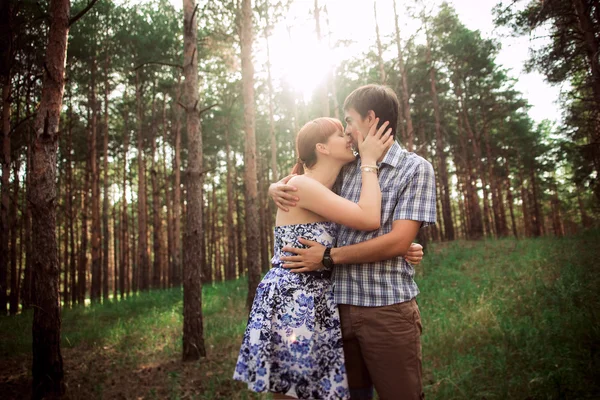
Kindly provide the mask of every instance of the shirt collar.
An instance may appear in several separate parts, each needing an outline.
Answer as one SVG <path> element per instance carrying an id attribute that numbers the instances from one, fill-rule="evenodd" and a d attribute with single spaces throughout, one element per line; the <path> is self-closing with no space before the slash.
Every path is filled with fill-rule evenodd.
<path id="1" fill-rule="evenodd" d="M 386 164 L 391 166 L 395 168 L 399 168 L 402 161 L 406 155 L 406 150 L 405 152 L 395 140 L 392 145 L 386 154 L 380 164 Z"/>

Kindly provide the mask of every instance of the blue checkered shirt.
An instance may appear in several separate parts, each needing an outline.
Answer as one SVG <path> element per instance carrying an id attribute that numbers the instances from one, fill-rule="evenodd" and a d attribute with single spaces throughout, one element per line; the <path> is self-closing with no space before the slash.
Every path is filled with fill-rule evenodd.
<path id="1" fill-rule="evenodd" d="M 381 226 L 378 230 L 366 232 L 340 226 L 338 231 L 337 242 L 338 247 L 359 243 L 389 233 L 395 220 L 411 220 L 422 221 L 422 227 L 436 223 L 436 193 L 434 172 L 430 163 L 416 154 L 403 150 L 395 141 L 379 165 L 379 180 L 382 193 Z M 335 266 L 332 279 L 336 303 L 371 307 L 388 305 L 408 301 L 415 297 L 420 292 L 414 280 L 415 269 L 400 256 L 392 259 L 373 263 L 339 265 Z M 362 181 L 359 158 L 357 161 L 344 167 L 340 194 L 345 198 L 357 203 L 360 197 Z"/>

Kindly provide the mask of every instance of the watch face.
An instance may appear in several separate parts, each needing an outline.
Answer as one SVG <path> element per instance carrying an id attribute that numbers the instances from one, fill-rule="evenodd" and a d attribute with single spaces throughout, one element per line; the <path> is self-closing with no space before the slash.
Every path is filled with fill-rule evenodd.
<path id="1" fill-rule="evenodd" d="M 328 268 L 332 267 L 333 265 L 333 261 L 330 256 L 325 256 L 322 261 L 323 265 Z"/>

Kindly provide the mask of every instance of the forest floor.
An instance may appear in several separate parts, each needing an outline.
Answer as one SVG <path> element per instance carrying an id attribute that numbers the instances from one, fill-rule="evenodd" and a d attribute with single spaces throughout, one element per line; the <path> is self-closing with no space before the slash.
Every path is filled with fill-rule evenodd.
<path id="1" fill-rule="evenodd" d="M 431 245 L 416 279 L 422 293 L 418 297 L 424 327 L 423 342 L 425 393 L 427 399 L 600 399 L 600 230 L 565 238 L 508 239 L 474 242 L 460 241 Z M 203 287 L 203 306 L 207 357 L 194 363 L 181 363 L 182 293 L 180 289 L 153 291 L 115 302 L 63 310 L 62 351 L 69 399 L 269 399 L 247 392 L 244 385 L 231 379 L 247 316 L 245 308 L 246 281 L 242 279 Z M 0 318 L 0 398 L 5 399 L 26 399 L 30 397 L 31 367 L 31 311 L 16 316 Z"/>

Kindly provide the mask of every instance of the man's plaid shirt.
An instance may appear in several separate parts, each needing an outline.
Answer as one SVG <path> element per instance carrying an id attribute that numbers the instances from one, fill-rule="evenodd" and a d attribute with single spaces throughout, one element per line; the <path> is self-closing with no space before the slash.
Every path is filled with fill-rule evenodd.
<path id="1" fill-rule="evenodd" d="M 336 246 L 340 247 L 359 243 L 389 233 L 395 220 L 414 220 L 423 222 L 422 227 L 436 222 L 436 193 L 434 172 L 430 163 L 417 155 L 402 149 L 395 141 L 379 165 L 379 180 L 382 193 L 381 227 L 377 230 L 368 232 L 355 230 L 344 226 L 339 227 Z M 408 301 L 415 297 L 420 292 L 414 280 L 415 269 L 401 257 L 373 263 L 340 265 L 335 266 L 332 279 L 336 303 L 371 307 L 388 305 Z M 342 188 L 340 192 L 341 196 L 354 202 L 359 202 L 362 182 L 360 167 L 360 158 L 356 162 L 344 167 Z"/>

